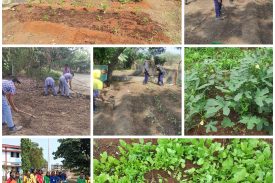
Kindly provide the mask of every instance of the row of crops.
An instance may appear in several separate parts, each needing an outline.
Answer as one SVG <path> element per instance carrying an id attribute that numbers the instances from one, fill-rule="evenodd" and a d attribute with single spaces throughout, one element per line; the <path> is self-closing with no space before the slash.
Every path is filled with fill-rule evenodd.
<path id="1" fill-rule="evenodd" d="M 220 183 L 236 183 L 241 182 L 272 183 L 272 145 L 268 141 L 256 139 L 215 139 L 158 139 L 157 141 L 140 139 L 139 141 L 131 142 L 126 142 L 122 139 L 117 146 L 111 146 L 112 143 L 109 144 L 112 149 L 109 154 L 105 151 L 93 160 L 94 168 L 94 181 L 98 183 L 111 182 L 118 183 L 134 183 L 153 182 L 152 179 L 145 178 L 146 174 L 155 170 L 167 172 L 171 176 L 170 181 L 183 183 L 183 182 Z M 154 179 L 154 182 L 170 182 L 165 178 L 159 175 L 157 180 Z"/>
<path id="2" fill-rule="evenodd" d="M 272 134 L 273 88 L 273 75 L 272 52 L 272 48 L 254 48 L 250 49 L 244 48 L 187 48 L 185 51 L 185 124 L 185 130 L 187 134 L 190 129 L 199 128 L 203 127 L 205 134 L 212 132 L 223 135 L 220 131 L 222 128 L 233 131 L 233 135 L 248 134 L 249 130 L 262 131 L 266 134 Z"/>

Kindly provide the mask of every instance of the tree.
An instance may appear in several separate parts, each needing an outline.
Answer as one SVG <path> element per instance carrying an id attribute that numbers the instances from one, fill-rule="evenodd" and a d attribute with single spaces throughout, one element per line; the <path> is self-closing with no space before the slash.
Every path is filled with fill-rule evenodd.
<path id="1" fill-rule="evenodd" d="M 58 141 L 60 144 L 56 152 L 53 153 L 55 159 L 61 158 L 65 159 L 62 161 L 64 167 L 72 170 L 76 172 L 84 172 L 85 174 L 89 174 L 90 172 L 90 139 L 59 139 Z"/>
<path id="2" fill-rule="evenodd" d="M 114 48 L 95 48 L 94 51 L 94 61 L 97 65 L 98 64 L 108 65 L 108 77 L 107 81 L 109 82 L 111 81 L 112 73 L 116 66 L 119 62 L 119 57 L 123 52 L 126 48 L 124 47 L 118 47 Z"/>
<path id="3" fill-rule="evenodd" d="M 21 149 L 22 163 L 22 167 L 23 171 L 28 171 L 32 168 L 35 168 L 39 169 L 44 167 L 46 163 L 46 161 L 43 156 L 43 148 L 39 147 L 39 145 L 38 144 L 33 142 L 29 139 L 25 138 L 22 138 L 21 141 Z"/>
<path id="4" fill-rule="evenodd" d="M 22 168 L 24 172 L 27 171 L 29 171 L 32 166 L 31 165 L 30 159 L 31 153 L 31 148 L 32 144 L 30 139 L 22 138 L 21 141 L 20 146 L 21 144 L 21 150 Z"/>
<path id="5" fill-rule="evenodd" d="M 52 47 L 46 48 L 34 47 L 32 48 L 3 48 L 2 54 L 3 72 L 4 77 L 12 75 L 15 76 L 19 74 L 22 71 L 28 76 L 37 80 L 45 79 L 46 76 L 51 76 L 55 78 L 56 71 L 60 71 L 65 64 L 69 64 L 72 69 L 75 70 L 79 69 L 84 70 L 89 70 L 90 66 L 90 54 L 87 49 L 83 48 L 69 48 L 65 47 L 57 48 L 56 47 L 50 48 Z M 59 78 L 60 74 L 56 76 Z"/>

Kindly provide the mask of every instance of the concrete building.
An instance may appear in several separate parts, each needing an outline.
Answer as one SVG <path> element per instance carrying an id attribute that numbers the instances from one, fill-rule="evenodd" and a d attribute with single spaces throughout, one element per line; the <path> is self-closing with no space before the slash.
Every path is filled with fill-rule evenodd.
<path id="1" fill-rule="evenodd" d="M 14 145 L 2 144 L 2 173 L 4 180 L 8 177 L 9 177 L 9 172 L 14 171 L 18 171 L 21 173 L 22 173 L 22 169 L 21 168 L 22 164 L 21 157 L 21 147 L 19 146 Z"/>
<path id="2" fill-rule="evenodd" d="M 51 166 L 51 170 L 54 171 L 52 170 L 57 171 L 62 171 L 63 169 L 63 165 L 61 164 L 54 164 L 52 165 Z"/>

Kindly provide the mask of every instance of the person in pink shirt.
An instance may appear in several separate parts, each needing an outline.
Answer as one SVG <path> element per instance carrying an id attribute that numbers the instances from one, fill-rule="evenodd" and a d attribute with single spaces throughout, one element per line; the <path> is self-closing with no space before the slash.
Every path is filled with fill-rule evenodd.
<path id="1" fill-rule="evenodd" d="M 63 72 L 63 75 L 67 73 L 71 73 L 71 70 L 69 66 L 67 65 L 69 64 L 65 64 Z"/>

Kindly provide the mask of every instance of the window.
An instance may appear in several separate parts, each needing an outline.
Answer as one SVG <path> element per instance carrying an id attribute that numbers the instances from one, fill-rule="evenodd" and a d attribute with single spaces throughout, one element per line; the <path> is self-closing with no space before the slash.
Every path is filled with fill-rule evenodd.
<path id="1" fill-rule="evenodd" d="M 11 152 L 11 157 L 19 158 L 19 154 L 20 155 L 18 152 Z"/>

